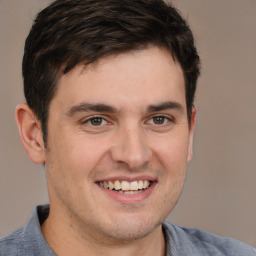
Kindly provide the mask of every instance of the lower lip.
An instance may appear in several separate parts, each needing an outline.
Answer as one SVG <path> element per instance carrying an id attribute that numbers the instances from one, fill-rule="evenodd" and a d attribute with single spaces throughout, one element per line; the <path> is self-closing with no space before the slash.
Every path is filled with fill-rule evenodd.
<path id="1" fill-rule="evenodd" d="M 108 189 L 105 188 L 98 185 L 98 187 L 108 194 L 111 197 L 117 201 L 124 204 L 130 204 L 137 203 L 141 202 L 149 197 L 154 189 L 157 183 L 158 182 L 152 182 L 151 186 L 148 188 L 138 193 L 134 194 L 124 194 Z"/>

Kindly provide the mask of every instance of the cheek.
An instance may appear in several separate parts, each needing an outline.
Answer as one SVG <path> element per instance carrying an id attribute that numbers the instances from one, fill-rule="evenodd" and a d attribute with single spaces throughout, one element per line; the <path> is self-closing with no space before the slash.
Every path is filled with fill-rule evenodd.
<path id="1" fill-rule="evenodd" d="M 186 166 L 188 153 L 188 138 L 183 136 L 184 137 L 174 136 L 176 137 L 168 138 L 163 138 L 160 142 L 155 145 L 154 150 L 158 158 L 167 170 L 171 168 L 174 171 L 178 170 L 182 167 Z"/>
<path id="2" fill-rule="evenodd" d="M 95 142 L 88 140 L 84 140 L 79 136 L 75 138 L 70 136 L 68 140 L 58 140 L 55 138 L 54 143 L 49 144 L 49 151 L 47 155 L 46 170 L 47 168 L 48 183 L 52 199 L 58 197 L 63 202 L 69 202 L 69 204 L 76 204 L 77 201 L 83 201 L 86 196 L 90 194 L 90 190 L 93 180 L 93 172 L 104 154 L 104 147 L 100 146 Z"/>
<path id="3" fill-rule="evenodd" d="M 79 176 L 86 176 L 90 175 L 101 160 L 104 156 L 106 151 L 107 151 L 106 146 L 106 142 L 95 139 L 89 139 L 82 136 L 77 136 L 79 137 L 69 139 L 65 146 L 63 145 L 66 149 L 65 151 L 61 150 L 62 155 L 58 156 L 63 159 L 62 167 L 66 169 L 71 172 L 74 176 L 78 175 Z"/>

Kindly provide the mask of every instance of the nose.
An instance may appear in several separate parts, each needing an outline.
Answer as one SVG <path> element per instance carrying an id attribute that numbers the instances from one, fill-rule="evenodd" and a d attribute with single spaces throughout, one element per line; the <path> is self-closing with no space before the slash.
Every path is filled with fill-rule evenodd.
<path id="1" fill-rule="evenodd" d="M 137 127 L 132 129 L 130 128 L 120 130 L 116 135 L 114 141 L 113 145 L 111 149 L 111 159 L 117 163 L 122 163 L 127 165 L 131 169 L 137 169 L 145 167 L 150 160 L 152 156 L 152 151 L 147 143 L 144 132 Z"/>

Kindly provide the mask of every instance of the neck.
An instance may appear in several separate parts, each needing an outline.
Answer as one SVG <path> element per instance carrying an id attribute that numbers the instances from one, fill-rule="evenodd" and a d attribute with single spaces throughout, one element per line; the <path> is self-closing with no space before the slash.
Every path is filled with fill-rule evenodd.
<path id="1" fill-rule="evenodd" d="M 165 256 L 165 241 L 161 224 L 157 227 L 149 234 L 142 238 L 134 240 L 120 240 L 107 237 L 102 235 L 101 237 L 95 236 L 95 232 L 90 231 L 80 225 L 75 225 L 66 215 L 65 219 L 58 214 L 54 214 L 50 211 L 49 216 L 42 226 L 42 232 L 45 238 L 45 239 L 56 255 L 66 256 L 75 255 L 79 256 L 86 255 L 92 255 L 96 256 L 100 255 L 111 256 L 115 255 L 130 256 L 138 255 L 143 256 Z"/>

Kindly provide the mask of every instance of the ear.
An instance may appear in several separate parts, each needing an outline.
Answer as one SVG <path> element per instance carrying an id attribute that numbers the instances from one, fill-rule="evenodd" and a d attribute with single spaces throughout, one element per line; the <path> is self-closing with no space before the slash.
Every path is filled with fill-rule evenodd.
<path id="1" fill-rule="evenodd" d="M 187 162 L 191 161 L 193 154 L 193 142 L 194 132 L 196 117 L 197 110 L 196 107 L 192 107 L 192 111 L 191 116 L 190 125 L 189 138 L 188 151 Z"/>
<path id="2" fill-rule="evenodd" d="M 31 110 L 27 104 L 19 104 L 16 108 L 15 117 L 22 143 L 29 157 L 34 163 L 43 164 L 45 161 L 45 150 L 42 132 L 40 122 L 37 118 L 33 111 Z"/>

